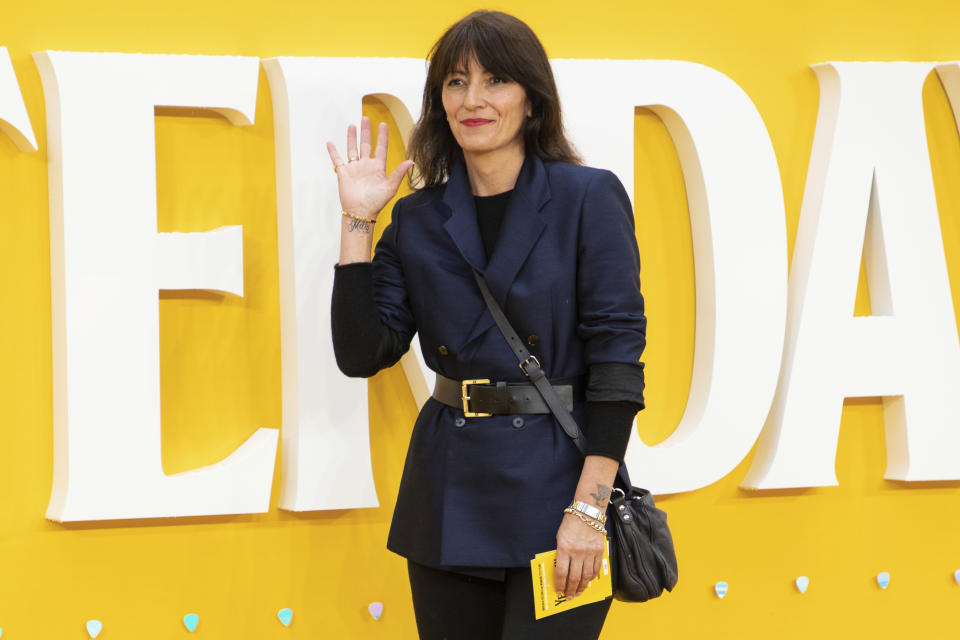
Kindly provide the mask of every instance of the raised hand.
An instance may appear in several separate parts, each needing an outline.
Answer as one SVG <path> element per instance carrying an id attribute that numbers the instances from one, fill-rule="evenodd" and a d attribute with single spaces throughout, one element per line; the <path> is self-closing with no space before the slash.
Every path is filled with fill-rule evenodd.
<path id="1" fill-rule="evenodd" d="M 371 124 L 369 118 L 363 117 L 361 123 L 360 144 L 358 150 L 356 126 L 352 125 L 348 126 L 347 145 L 348 162 L 343 162 L 333 142 L 327 142 L 327 149 L 337 173 L 340 200 L 343 210 L 352 215 L 368 219 L 375 219 L 384 206 L 396 195 L 404 175 L 414 163 L 409 160 L 401 162 L 388 177 L 386 173 L 386 163 L 388 143 L 388 128 L 385 122 L 379 125 L 377 145 L 371 158 L 372 145 Z"/>

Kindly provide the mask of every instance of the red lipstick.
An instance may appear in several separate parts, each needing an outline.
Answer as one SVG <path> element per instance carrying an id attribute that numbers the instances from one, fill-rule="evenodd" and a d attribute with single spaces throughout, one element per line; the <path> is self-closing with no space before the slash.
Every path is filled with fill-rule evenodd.
<path id="1" fill-rule="evenodd" d="M 493 121 L 491 120 L 479 118 L 472 118 L 470 119 L 466 119 L 460 122 L 466 126 L 480 126 L 488 123 Z"/>

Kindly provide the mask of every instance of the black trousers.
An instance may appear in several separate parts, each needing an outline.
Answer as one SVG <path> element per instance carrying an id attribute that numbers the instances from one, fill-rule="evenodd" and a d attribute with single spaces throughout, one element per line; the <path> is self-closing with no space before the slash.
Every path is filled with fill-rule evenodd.
<path id="1" fill-rule="evenodd" d="M 611 598 L 540 619 L 535 620 L 531 572 L 529 568 L 507 568 L 505 581 L 486 579 L 424 566 L 408 560 L 408 570 L 419 637 L 423 640 L 593 640 L 598 638 L 612 602 Z"/>

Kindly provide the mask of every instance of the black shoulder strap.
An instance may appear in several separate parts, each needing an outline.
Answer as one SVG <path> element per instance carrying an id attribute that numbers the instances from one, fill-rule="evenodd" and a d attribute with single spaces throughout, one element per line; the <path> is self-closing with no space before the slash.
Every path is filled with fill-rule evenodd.
<path id="1" fill-rule="evenodd" d="M 474 275 L 486 304 L 505 339 L 519 361 L 520 368 L 535 386 L 567 435 L 571 438 L 583 454 L 585 450 L 585 437 L 573 417 L 564 405 L 541 368 L 537 359 L 530 354 L 506 317 L 501 308 L 494 298 L 484 278 L 478 271 L 474 270 Z"/>
<path id="2" fill-rule="evenodd" d="M 503 336 L 519 361 L 519 366 L 535 386 L 567 435 L 571 438 L 582 454 L 585 452 L 585 437 L 572 415 L 565 407 L 542 370 L 538 361 L 526 348 L 490 291 L 485 279 L 478 271 L 473 270 L 475 278 L 485 302 Z M 618 470 L 617 479 L 621 487 L 628 493 L 632 485 L 625 465 L 621 464 Z"/>

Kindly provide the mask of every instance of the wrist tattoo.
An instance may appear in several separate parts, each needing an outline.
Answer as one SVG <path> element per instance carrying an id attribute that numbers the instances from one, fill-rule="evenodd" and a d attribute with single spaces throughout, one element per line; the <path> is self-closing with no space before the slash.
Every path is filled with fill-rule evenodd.
<path id="1" fill-rule="evenodd" d="M 358 231 L 362 233 L 371 233 L 371 227 L 370 223 L 365 221 L 355 219 L 351 219 L 348 221 L 347 230 L 350 232 Z"/>
<path id="2" fill-rule="evenodd" d="M 590 493 L 591 497 L 594 499 L 595 505 L 602 508 L 606 507 L 609 502 L 612 490 L 609 486 L 602 484 L 597 484 L 597 493 Z"/>

